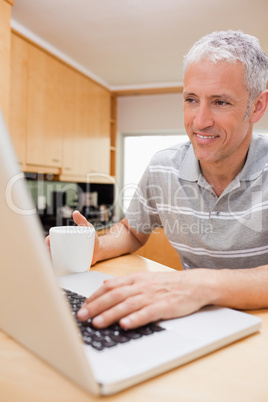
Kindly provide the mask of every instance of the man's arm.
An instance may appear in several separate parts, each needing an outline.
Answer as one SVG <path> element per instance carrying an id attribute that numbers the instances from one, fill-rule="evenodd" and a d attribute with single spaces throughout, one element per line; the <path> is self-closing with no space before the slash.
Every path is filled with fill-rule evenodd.
<path id="1" fill-rule="evenodd" d="M 215 270 L 211 269 L 195 269 L 184 271 L 177 271 L 166 273 L 140 273 L 105 281 L 103 286 L 88 299 L 78 314 L 81 321 L 92 317 L 94 326 L 101 328 L 118 321 L 123 328 L 127 329 L 134 328 L 159 319 L 169 319 L 190 314 L 198 310 L 202 307 L 210 304 L 239 309 L 251 309 L 268 308 L 268 265 L 255 268 L 234 270 L 230 269 Z"/>
<path id="2" fill-rule="evenodd" d="M 105 235 L 99 237 L 96 232 L 95 239 L 94 252 L 93 254 L 92 265 L 99 261 L 119 256 L 124 254 L 131 253 L 135 251 L 145 244 L 149 237 L 149 234 L 145 234 L 138 232 L 131 227 L 125 218 L 122 221 L 116 224 L 109 229 Z M 79 226 L 92 226 L 82 214 L 78 211 L 74 211 L 73 216 L 75 223 Z M 49 236 L 46 236 L 46 243 L 49 249 L 50 247 L 50 243 Z"/>
<path id="3" fill-rule="evenodd" d="M 149 234 L 145 234 L 138 232 L 131 227 L 126 219 L 123 219 L 122 221 L 114 225 L 108 230 L 106 234 L 99 237 L 96 233 L 94 252 L 92 263 L 93 265 L 98 261 L 100 261 L 119 256 L 124 254 L 131 253 L 135 251 L 145 244 L 149 237 Z M 86 220 L 87 219 L 76 210 L 73 214 L 73 218 L 76 224 L 80 226 L 91 226 L 91 224 Z"/>
<path id="4" fill-rule="evenodd" d="M 215 277 L 215 293 L 217 296 L 215 304 L 227 307 L 239 309 L 251 309 L 268 308 L 268 265 L 253 268 L 241 269 L 235 269 L 213 270 Z"/>
<path id="5" fill-rule="evenodd" d="M 246 269 L 208 269 L 204 268 L 164 273 L 139 273 L 105 281 L 103 286 L 88 298 L 78 315 L 82 321 L 92 317 L 95 327 L 105 327 L 118 320 L 121 326 L 126 329 L 134 328 L 158 319 L 169 319 L 190 314 L 198 310 L 203 306 L 211 304 L 238 309 L 251 309 L 268 308 L 268 265 Z M 93 263 L 102 260 L 133 252 L 146 243 L 149 236 L 135 231 L 128 223 L 126 219 L 111 227 L 106 235 L 100 237 L 96 236 Z M 88 221 L 77 211 L 72 215 L 78 225 L 91 225 Z M 49 237 L 47 241 L 49 246 Z"/>
<path id="6" fill-rule="evenodd" d="M 108 230 L 106 234 L 97 238 L 97 246 L 94 250 L 93 263 L 115 257 L 125 254 L 134 252 L 145 244 L 149 237 L 150 236 L 136 231 L 129 225 L 126 219 L 123 219 L 122 221 L 114 225 Z"/>

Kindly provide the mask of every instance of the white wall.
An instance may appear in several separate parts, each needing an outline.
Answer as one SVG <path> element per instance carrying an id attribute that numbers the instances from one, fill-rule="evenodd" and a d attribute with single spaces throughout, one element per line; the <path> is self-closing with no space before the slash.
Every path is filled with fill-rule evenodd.
<path id="1" fill-rule="evenodd" d="M 183 109 L 182 94 L 163 94 L 159 95 L 141 95 L 126 97 L 118 97 L 118 132 L 123 134 L 147 132 L 180 131 L 184 129 L 183 118 Z M 266 130 L 268 134 L 268 109 L 265 113 L 260 122 L 255 125 L 255 129 Z"/>
<path id="2" fill-rule="evenodd" d="M 124 134 L 133 133 L 150 132 L 171 131 L 180 131 L 184 128 L 182 106 L 182 94 L 163 94 L 159 95 L 141 95 L 126 97 L 118 97 L 118 132 Z"/>

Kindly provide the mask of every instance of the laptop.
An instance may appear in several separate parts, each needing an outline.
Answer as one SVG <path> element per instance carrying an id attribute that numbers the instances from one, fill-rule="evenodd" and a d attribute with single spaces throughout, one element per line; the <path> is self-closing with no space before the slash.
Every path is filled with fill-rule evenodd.
<path id="1" fill-rule="evenodd" d="M 92 293 L 110 276 L 94 271 L 58 277 L 54 273 L 49 254 L 45 245 L 43 231 L 32 199 L 17 160 L 13 145 L 2 115 L 0 114 L 0 208 L 1 213 L 0 286 L 0 328 L 42 359 L 80 386 L 95 395 L 105 395 L 112 394 L 190 361 L 258 331 L 261 325 L 261 319 L 252 315 L 226 308 L 208 306 L 195 313 L 185 317 L 154 323 L 153 328 L 141 327 L 139 335 L 134 331 L 122 333 L 118 325 L 113 328 L 113 335 L 106 335 L 106 345 L 102 347 L 90 323 L 80 324 L 67 302 L 69 297 L 75 300 L 76 306 L 78 302 Z M 113 341 L 118 333 L 121 337 L 121 344 Z M 88 335 L 82 337 L 79 324 Z M 88 341 L 94 339 L 93 346 Z"/>

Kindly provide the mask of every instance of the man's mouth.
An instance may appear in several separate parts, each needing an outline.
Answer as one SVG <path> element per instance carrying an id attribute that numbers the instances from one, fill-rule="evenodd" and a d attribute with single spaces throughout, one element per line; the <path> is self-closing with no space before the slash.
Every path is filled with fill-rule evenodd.
<path id="1" fill-rule="evenodd" d="M 208 136 L 202 135 L 196 133 L 197 137 L 203 139 L 212 139 L 217 137 L 219 136 L 210 136 L 212 135 Z"/>

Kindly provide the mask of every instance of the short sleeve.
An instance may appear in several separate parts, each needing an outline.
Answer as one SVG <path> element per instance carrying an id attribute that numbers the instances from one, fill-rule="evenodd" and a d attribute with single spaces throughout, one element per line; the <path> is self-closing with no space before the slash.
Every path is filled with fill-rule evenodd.
<path id="1" fill-rule="evenodd" d="M 144 233 L 149 234 L 157 227 L 161 226 L 161 222 L 158 211 L 156 201 L 157 203 L 157 184 L 154 184 L 154 180 L 150 171 L 150 167 L 148 166 L 143 175 L 131 200 L 128 208 L 126 212 L 126 218 L 131 226 L 137 231 Z"/>

